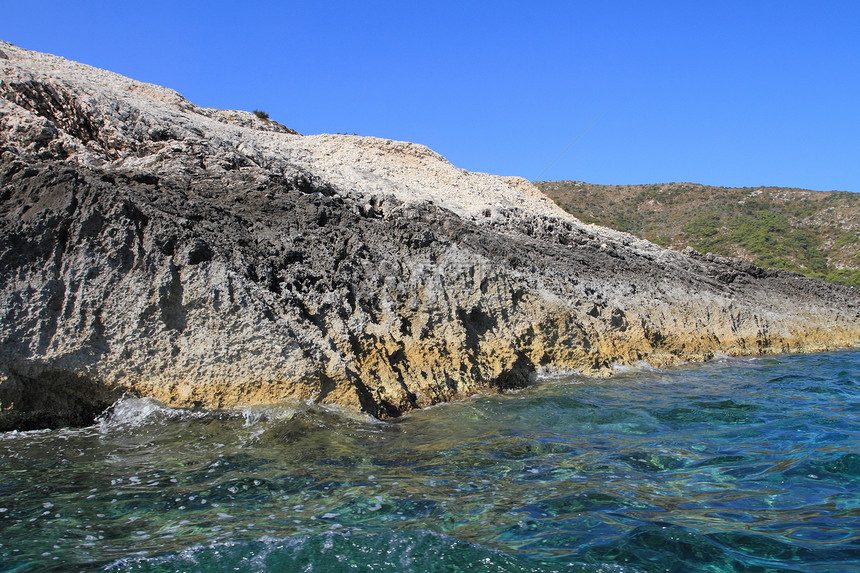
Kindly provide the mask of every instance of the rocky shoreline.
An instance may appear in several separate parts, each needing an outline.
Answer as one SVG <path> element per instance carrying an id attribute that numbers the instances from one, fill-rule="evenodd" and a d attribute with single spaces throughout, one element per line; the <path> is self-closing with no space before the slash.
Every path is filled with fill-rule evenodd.
<path id="1" fill-rule="evenodd" d="M 154 397 L 171 405 L 223 408 L 296 399 L 360 409 L 382 419 L 474 393 L 527 386 L 540 368 L 567 368 L 594 375 L 609 375 L 613 363 L 630 364 L 642 360 L 657 366 L 708 359 L 716 353 L 747 354 L 824 350 L 860 341 L 860 297 L 856 290 L 719 257 L 669 251 L 623 233 L 582 223 L 564 212 L 525 180 L 464 172 L 417 144 L 343 135 L 304 136 L 250 113 L 199 108 L 173 91 L 0 42 L 0 430 L 86 424 L 125 391 Z"/>

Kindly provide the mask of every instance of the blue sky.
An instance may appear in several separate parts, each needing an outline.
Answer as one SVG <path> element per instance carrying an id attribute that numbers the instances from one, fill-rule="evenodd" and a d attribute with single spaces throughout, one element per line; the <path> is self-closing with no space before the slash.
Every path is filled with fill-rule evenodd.
<path id="1" fill-rule="evenodd" d="M 175 89 L 196 104 L 212 107 L 267 111 L 272 118 L 303 133 L 347 132 L 423 143 L 464 169 L 536 179 L 571 179 L 610 184 L 686 181 L 733 187 L 771 185 L 860 192 L 860 1 L 839 1 L 527 2 L 277 2 L 76 2 L 0 0 L 0 38 L 28 49 L 47 52 Z"/>

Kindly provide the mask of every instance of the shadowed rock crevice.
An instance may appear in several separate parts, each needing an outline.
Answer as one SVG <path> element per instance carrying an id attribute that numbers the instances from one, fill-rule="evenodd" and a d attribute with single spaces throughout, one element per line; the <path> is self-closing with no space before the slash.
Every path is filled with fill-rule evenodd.
<path id="1" fill-rule="evenodd" d="M 122 392 L 108 388 L 102 383 L 82 375 L 62 370 L 41 369 L 32 374 L 7 367 L 7 372 L 12 375 L 0 384 L 0 431 L 41 429 L 47 427 L 81 426 L 90 425 L 107 408 L 121 396 Z"/>

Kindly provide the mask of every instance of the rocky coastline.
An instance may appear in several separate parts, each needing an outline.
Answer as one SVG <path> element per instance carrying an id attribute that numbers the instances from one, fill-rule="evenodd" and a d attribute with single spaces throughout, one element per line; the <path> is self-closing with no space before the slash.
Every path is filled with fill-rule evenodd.
<path id="1" fill-rule="evenodd" d="M 647 363 L 660 367 L 711 358 L 716 354 L 745 355 L 822 350 L 855 345 L 860 338 L 859 291 L 721 257 L 667 250 L 624 233 L 579 222 L 525 180 L 465 172 L 421 145 L 348 135 L 305 136 L 253 113 L 200 108 L 173 91 L 0 41 L 0 430 L 87 424 L 126 391 L 153 397 L 173 406 L 219 408 L 297 400 L 343 406 L 385 418 L 471 394 L 524 387 L 542 370 L 567 369 L 598 376 L 610 375 L 615 364 Z"/>

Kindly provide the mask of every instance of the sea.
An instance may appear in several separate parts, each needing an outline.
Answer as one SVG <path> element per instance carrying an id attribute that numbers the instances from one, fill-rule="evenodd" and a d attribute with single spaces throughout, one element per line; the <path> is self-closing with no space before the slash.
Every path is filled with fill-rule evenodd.
<path id="1" fill-rule="evenodd" d="M 575 375 L 543 379 L 519 392 L 478 397 L 428 408 L 389 422 L 314 404 L 292 403 L 227 411 L 172 409 L 148 398 L 124 397 L 89 428 L 0 433 L 0 572 L 350 572 L 860 572 L 860 349 L 817 354 L 721 359 L 661 371 L 642 364 L 604 380 Z"/>

